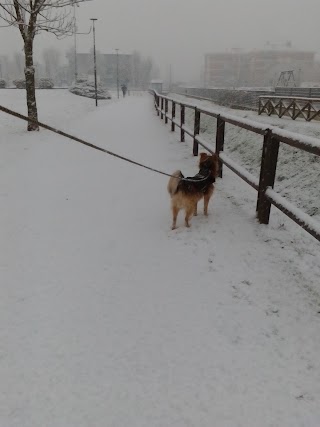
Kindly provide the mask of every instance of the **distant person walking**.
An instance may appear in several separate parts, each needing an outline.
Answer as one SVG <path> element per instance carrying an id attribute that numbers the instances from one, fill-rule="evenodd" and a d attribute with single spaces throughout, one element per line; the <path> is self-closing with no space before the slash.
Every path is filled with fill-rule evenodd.
<path id="1" fill-rule="evenodd" d="M 125 97 L 127 92 L 127 87 L 124 83 L 123 85 L 122 83 L 121 88 L 123 95 L 123 97 Z"/>

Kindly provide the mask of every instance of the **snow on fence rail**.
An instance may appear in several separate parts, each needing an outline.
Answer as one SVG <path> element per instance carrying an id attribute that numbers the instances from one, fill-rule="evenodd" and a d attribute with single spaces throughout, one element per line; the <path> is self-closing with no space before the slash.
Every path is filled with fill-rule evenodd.
<path id="1" fill-rule="evenodd" d="M 270 219 L 271 204 L 275 206 L 319 241 L 320 241 L 320 224 L 311 217 L 293 205 L 273 190 L 275 179 L 280 142 L 310 153 L 320 157 L 320 143 L 318 139 L 291 132 L 272 126 L 267 128 L 261 123 L 228 114 L 220 113 L 216 110 L 200 108 L 193 104 L 180 101 L 150 90 L 154 97 L 155 106 L 158 116 L 165 119 L 165 123 L 171 122 L 171 131 L 175 131 L 176 126 L 180 128 L 180 140 L 184 142 L 186 133 L 193 138 L 193 155 L 198 156 L 199 145 L 211 153 L 216 153 L 219 158 L 220 169 L 219 174 L 222 179 L 223 164 L 251 186 L 258 191 L 256 210 L 258 219 L 261 224 L 268 224 Z M 243 168 L 237 164 L 223 153 L 224 149 L 225 125 L 227 123 L 251 131 L 263 136 L 263 146 L 259 180 Z M 215 151 L 211 143 L 199 136 L 201 113 L 217 119 Z M 188 128 L 185 124 L 185 108 L 194 109 L 195 116 L 193 129 Z M 180 105 L 180 120 L 176 119 L 176 107 Z M 171 104 L 171 115 L 168 114 L 169 101 Z"/>

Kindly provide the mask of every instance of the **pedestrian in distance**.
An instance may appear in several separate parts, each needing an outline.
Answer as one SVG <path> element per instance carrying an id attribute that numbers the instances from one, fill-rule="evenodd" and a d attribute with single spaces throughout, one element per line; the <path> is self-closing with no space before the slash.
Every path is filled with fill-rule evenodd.
<path id="1" fill-rule="evenodd" d="M 127 87 L 124 83 L 123 85 L 122 83 L 121 88 L 123 95 L 123 97 L 125 97 L 127 92 Z"/>

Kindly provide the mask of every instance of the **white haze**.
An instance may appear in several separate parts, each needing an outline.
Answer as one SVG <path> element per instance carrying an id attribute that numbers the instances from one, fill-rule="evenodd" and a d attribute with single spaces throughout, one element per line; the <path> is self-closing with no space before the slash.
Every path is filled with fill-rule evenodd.
<path id="1" fill-rule="evenodd" d="M 203 0 L 93 0 L 77 8 L 78 31 L 88 31 L 90 24 L 89 18 L 98 18 L 96 27 L 97 47 L 100 51 L 111 51 L 116 48 L 126 52 L 136 50 L 145 55 L 150 55 L 161 69 L 161 78 L 168 78 L 170 64 L 174 80 L 186 81 L 199 80 L 204 54 L 208 52 L 224 51 L 233 48 L 251 49 L 264 47 L 266 42 L 281 43 L 291 40 L 294 47 L 319 52 L 320 29 L 319 24 L 320 0 L 267 0 L 227 0 L 221 1 Z M 22 41 L 17 29 L 0 28 L 0 54 L 8 54 L 22 49 Z M 39 55 L 44 47 L 53 46 L 65 51 L 73 46 L 71 38 L 59 42 L 52 35 L 42 34 L 36 38 L 36 53 Z M 79 51 L 88 51 L 92 45 L 92 36 L 78 36 Z"/>

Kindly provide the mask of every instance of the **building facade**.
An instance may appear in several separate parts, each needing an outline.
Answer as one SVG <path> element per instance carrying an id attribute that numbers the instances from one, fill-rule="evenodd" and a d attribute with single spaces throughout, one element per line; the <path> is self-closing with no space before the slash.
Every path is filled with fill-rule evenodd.
<path id="1" fill-rule="evenodd" d="M 310 75 L 315 75 L 314 70 L 318 69 L 318 65 L 315 61 L 315 52 L 300 51 L 288 48 L 286 49 L 272 49 L 245 51 L 238 50 L 222 53 L 213 53 L 205 55 L 205 69 L 204 73 L 205 85 L 208 87 L 223 87 L 227 86 L 242 87 L 248 86 L 261 87 L 274 85 L 282 70 L 283 71 L 293 70 L 298 85 Z"/>
<path id="2" fill-rule="evenodd" d="M 97 63 L 97 71 L 98 81 L 108 87 L 117 87 L 117 77 L 119 80 L 119 84 L 130 84 L 132 77 L 132 54 L 123 54 L 109 53 L 107 54 L 97 53 L 96 57 Z M 93 53 L 77 53 L 77 69 L 79 78 L 89 78 L 93 76 L 94 72 L 94 66 Z"/>

